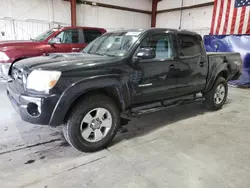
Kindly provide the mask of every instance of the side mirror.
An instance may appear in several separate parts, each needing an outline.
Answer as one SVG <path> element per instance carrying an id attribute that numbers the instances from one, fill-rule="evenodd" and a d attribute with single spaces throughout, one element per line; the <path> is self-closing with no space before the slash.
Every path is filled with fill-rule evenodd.
<path id="1" fill-rule="evenodd" d="M 59 38 L 55 37 L 55 38 L 50 39 L 48 43 L 52 45 L 55 44 L 60 44 L 61 42 L 61 38 Z"/>
<path id="2" fill-rule="evenodd" d="M 154 49 L 150 48 L 142 48 L 142 50 L 141 48 L 137 54 L 136 53 L 137 58 L 142 59 L 154 59 L 156 57 L 156 53 Z"/>

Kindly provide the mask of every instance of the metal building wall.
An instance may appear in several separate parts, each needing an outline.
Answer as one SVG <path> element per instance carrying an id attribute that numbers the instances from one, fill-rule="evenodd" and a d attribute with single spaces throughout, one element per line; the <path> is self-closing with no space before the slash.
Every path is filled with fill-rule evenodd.
<path id="1" fill-rule="evenodd" d="M 106 28 L 109 31 L 119 29 L 142 28 L 146 28 L 150 27 L 150 23 L 151 17 L 149 14 L 136 13 L 134 12 L 111 9 L 100 7 L 91 6 L 85 5 L 81 5 L 78 9 L 77 17 L 78 19 L 77 23 L 80 25 L 97 26 Z"/>
<path id="2" fill-rule="evenodd" d="M 62 0 L 1 0 L 0 13 L 0 40 L 29 39 L 54 26 L 61 25 L 70 25 L 71 20 L 70 3 Z M 150 15 L 148 14 L 138 13 L 127 11 L 118 10 L 89 5 L 77 4 L 77 25 L 84 26 L 103 27 L 110 31 L 113 30 L 125 28 L 146 28 L 150 27 Z M 145 10 L 150 11 L 151 7 L 151 0 L 95 0 L 95 2 L 99 2 L 109 4 Z"/>
<path id="3" fill-rule="evenodd" d="M 176 28 L 178 29 L 180 25 L 182 29 L 186 29 L 198 32 L 202 35 L 209 34 L 211 21 L 212 17 L 213 6 L 211 4 L 210 6 L 206 6 L 197 8 L 189 9 L 181 11 L 175 11 L 157 14 L 157 27 L 165 27 Z M 158 3 L 158 11 L 160 10 L 177 8 L 196 5 L 211 2 L 214 0 L 164 0 Z"/>

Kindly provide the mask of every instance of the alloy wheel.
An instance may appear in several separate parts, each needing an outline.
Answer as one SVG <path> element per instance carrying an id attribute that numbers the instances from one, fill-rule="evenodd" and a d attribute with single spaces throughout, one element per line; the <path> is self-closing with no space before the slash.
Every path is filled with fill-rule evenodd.
<path id="1" fill-rule="evenodd" d="M 220 104 L 221 104 L 225 97 L 225 92 L 226 90 L 224 85 L 223 84 L 219 84 L 221 85 L 218 85 L 215 91 L 214 98 L 215 104 L 219 105 Z"/>
<path id="2" fill-rule="evenodd" d="M 111 114 L 107 109 L 103 108 L 96 108 L 92 110 L 85 115 L 81 123 L 80 129 L 82 137 L 87 141 L 90 142 L 97 142 L 101 140 L 107 135 L 111 128 L 112 124 L 112 118 Z"/>

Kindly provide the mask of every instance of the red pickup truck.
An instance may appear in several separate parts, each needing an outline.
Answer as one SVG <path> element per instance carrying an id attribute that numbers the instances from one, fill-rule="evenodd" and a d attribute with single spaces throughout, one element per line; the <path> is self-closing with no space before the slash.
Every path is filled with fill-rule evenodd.
<path id="1" fill-rule="evenodd" d="M 10 68 L 15 62 L 25 58 L 31 57 L 38 56 L 49 53 L 70 52 L 78 52 L 85 48 L 89 43 L 107 31 L 101 28 L 81 27 L 57 27 L 59 28 L 54 28 L 47 31 L 38 36 L 33 39 L 25 41 L 22 40 L 18 41 L 0 41 L 0 78 L 7 79 Z"/>

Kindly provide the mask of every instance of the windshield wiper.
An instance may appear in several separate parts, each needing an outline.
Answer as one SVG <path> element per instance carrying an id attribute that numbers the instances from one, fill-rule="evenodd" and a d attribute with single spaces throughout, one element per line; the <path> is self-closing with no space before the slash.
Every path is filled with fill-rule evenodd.
<path id="1" fill-rule="evenodd" d="M 99 53 L 97 52 L 93 53 L 82 51 L 82 53 L 95 55 L 104 56 L 117 57 L 115 55 L 107 54 Z"/>
<path id="2" fill-rule="evenodd" d="M 106 56 L 113 57 L 118 57 L 116 55 L 106 54 L 105 53 Z"/>
<path id="3" fill-rule="evenodd" d="M 101 53 L 96 53 L 98 52 L 92 54 L 103 56 L 107 56 L 108 55 Z"/>

